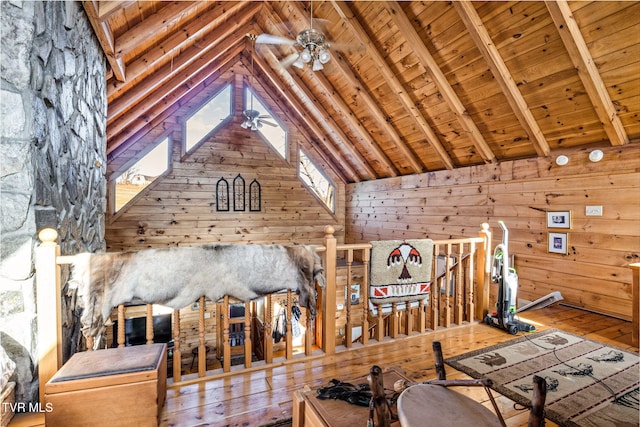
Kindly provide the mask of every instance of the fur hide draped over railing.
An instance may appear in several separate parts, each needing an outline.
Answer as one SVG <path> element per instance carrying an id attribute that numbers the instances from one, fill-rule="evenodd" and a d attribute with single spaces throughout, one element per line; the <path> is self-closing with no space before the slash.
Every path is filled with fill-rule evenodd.
<path id="1" fill-rule="evenodd" d="M 221 244 L 189 247 L 144 250 L 136 252 L 79 254 L 73 258 L 71 284 L 77 287 L 79 299 L 83 309 L 81 320 L 84 337 L 101 337 L 113 307 L 129 303 L 161 304 L 176 309 L 180 309 L 191 304 L 203 295 L 215 302 L 226 295 L 245 301 L 275 292 L 289 289 L 297 292 L 300 305 L 308 308 L 312 316 L 316 316 L 316 302 L 315 283 L 321 286 L 325 285 L 324 269 L 314 247 L 305 245 L 230 245 Z"/>

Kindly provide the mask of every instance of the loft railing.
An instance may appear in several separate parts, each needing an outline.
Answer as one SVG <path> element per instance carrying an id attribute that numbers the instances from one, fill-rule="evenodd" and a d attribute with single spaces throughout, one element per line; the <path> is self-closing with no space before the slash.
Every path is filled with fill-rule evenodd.
<path id="1" fill-rule="evenodd" d="M 259 369 L 264 366 L 284 364 L 298 357 L 312 358 L 335 353 L 342 348 L 342 343 L 336 343 L 338 289 L 350 289 L 356 269 L 360 269 L 361 281 L 362 313 L 356 316 L 350 303 L 345 304 L 345 322 L 339 326 L 344 329 L 344 346 L 365 345 L 391 338 L 425 332 L 481 319 L 488 309 L 489 299 L 491 236 L 487 223 L 483 225 L 478 238 L 435 240 L 431 296 L 408 310 L 399 310 L 397 304 L 392 304 L 390 314 L 385 314 L 384 307 L 378 306 L 374 317 L 369 309 L 368 275 L 370 243 L 338 244 L 331 226 L 326 227 L 323 245 L 316 247 L 322 258 L 326 279 L 326 286 L 318 289 L 318 315 L 313 321 L 306 310 L 302 316 L 305 332 L 302 352 L 295 356 L 291 332 L 284 336 L 284 350 L 274 357 L 274 342 L 271 338 L 274 298 L 285 304 L 287 332 L 292 330 L 292 311 L 295 296 L 291 291 L 265 296 L 263 317 L 256 316 L 256 302 L 244 302 L 244 318 L 241 325 L 243 364 L 236 369 Z M 38 304 L 38 336 L 40 359 L 39 371 L 41 384 L 45 384 L 62 365 L 60 297 L 61 282 L 60 265 L 73 263 L 75 256 L 60 256 L 56 230 L 46 229 L 39 233 L 41 242 L 36 251 L 36 273 Z M 197 374 L 182 377 L 183 344 L 186 331 L 181 326 L 180 310 L 173 310 L 173 384 L 178 385 L 201 380 L 209 376 L 232 372 L 230 334 L 229 297 L 224 297 L 218 305 L 217 322 L 221 322 L 219 339 L 215 344 L 221 347 L 222 361 L 221 372 L 207 372 L 207 346 L 205 300 L 202 296 L 198 302 L 197 348 L 192 354 L 198 361 Z M 118 328 L 113 337 L 118 346 L 125 346 L 125 319 L 131 316 L 131 308 L 120 305 L 114 309 L 114 316 L 118 321 Z M 153 306 L 148 304 L 143 309 L 146 320 L 146 343 L 153 343 Z M 253 362 L 253 356 L 257 344 L 264 360 Z M 352 339 L 354 327 L 361 327 L 361 335 L 357 340 Z M 445 269 L 441 272 L 437 272 L 438 259 L 443 260 Z M 93 342 L 89 337 L 85 347 L 93 349 Z M 337 280 L 339 268 L 343 270 L 341 282 Z M 338 266 L 338 260 L 344 260 L 344 268 Z M 135 315 L 140 316 L 140 307 Z"/>

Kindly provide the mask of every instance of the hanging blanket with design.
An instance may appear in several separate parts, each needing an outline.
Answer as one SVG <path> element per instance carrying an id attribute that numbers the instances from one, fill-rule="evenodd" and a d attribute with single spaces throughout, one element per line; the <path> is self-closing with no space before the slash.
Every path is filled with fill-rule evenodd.
<path id="1" fill-rule="evenodd" d="M 429 239 L 415 239 L 411 240 L 399 240 L 377 241 L 370 242 L 372 246 L 371 252 L 369 298 L 373 304 L 386 304 L 396 302 L 404 302 L 417 301 L 428 298 L 430 289 L 433 247 L 433 241 Z"/>

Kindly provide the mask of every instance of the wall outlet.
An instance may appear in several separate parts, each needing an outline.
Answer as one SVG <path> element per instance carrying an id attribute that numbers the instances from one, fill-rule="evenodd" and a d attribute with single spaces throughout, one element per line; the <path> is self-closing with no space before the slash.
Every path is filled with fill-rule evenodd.
<path id="1" fill-rule="evenodd" d="M 205 312 L 204 314 L 204 318 L 206 319 L 211 317 L 211 313 L 209 312 Z"/>
<path id="2" fill-rule="evenodd" d="M 342 304 L 337 304 L 337 310 L 342 310 L 344 309 L 344 305 Z"/>
<path id="3" fill-rule="evenodd" d="M 602 216 L 603 214 L 603 207 L 601 206 L 586 206 L 586 211 L 585 209 L 586 216 Z"/>

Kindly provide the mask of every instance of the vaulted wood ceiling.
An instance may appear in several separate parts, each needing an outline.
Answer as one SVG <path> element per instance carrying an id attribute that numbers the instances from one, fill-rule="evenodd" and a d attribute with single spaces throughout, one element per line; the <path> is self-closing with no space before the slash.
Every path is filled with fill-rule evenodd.
<path id="1" fill-rule="evenodd" d="M 569 148 L 625 145 L 640 139 L 640 2 L 575 2 L 553 1 L 499 2 L 263 1 L 91 1 L 82 2 L 109 61 L 107 148 L 111 172 L 128 163 L 159 133 L 168 133 L 203 94 L 229 83 L 248 82 L 253 46 L 246 34 L 268 33 L 291 38 L 310 26 L 310 14 L 331 42 L 331 60 L 322 71 L 281 66 L 279 60 L 294 52 L 295 47 L 259 44 L 255 48 L 252 83 L 265 101 L 290 114 L 309 138 L 310 144 L 346 183 L 539 156 L 551 156 Z M 240 124 L 242 106 L 236 106 L 236 122 Z"/>

